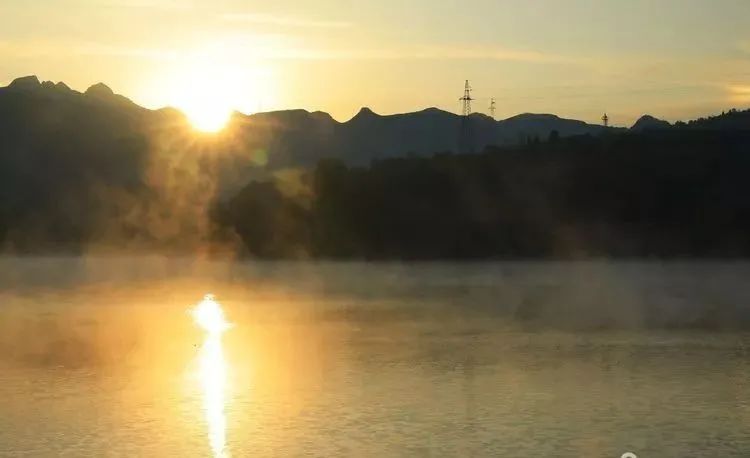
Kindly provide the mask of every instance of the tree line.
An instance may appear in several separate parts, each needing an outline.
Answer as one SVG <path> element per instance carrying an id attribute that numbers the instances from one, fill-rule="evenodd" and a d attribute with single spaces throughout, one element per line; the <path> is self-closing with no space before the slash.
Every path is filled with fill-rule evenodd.
<path id="1" fill-rule="evenodd" d="M 301 178 L 305 191 L 289 192 L 281 180 L 252 181 L 230 200 L 216 206 L 212 216 L 217 225 L 237 234 L 247 255 L 266 257 L 302 257 L 384 259 L 574 258 L 585 257 L 742 257 L 750 255 L 750 132 L 744 130 L 667 129 L 633 133 L 563 138 L 553 134 L 543 141 L 529 141 L 525 146 L 488 148 L 480 154 L 436 154 L 431 157 L 407 157 L 373 161 L 368 167 L 351 167 L 338 160 L 323 160 Z"/>

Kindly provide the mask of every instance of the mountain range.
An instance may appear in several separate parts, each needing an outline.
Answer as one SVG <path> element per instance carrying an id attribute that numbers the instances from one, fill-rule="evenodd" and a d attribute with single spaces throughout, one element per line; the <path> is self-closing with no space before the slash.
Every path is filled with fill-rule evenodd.
<path id="1" fill-rule="evenodd" d="M 462 116 L 435 108 L 405 114 L 381 115 L 363 107 L 353 118 L 345 122 L 338 122 L 328 114 L 320 111 L 290 110 L 251 114 L 234 113 L 227 128 L 238 143 L 232 148 L 252 152 L 262 152 L 262 162 L 273 168 L 311 166 L 324 157 L 335 157 L 351 164 L 366 164 L 375 159 L 412 154 L 421 155 L 458 150 L 462 127 Z M 35 75 L 16 79 L 8 86 L 0 89 L 0 122 L 6 125 L 24 124 L 21 132 L 15 129 L 5 133 L 18 134 L 25 132 L 38 138 L 50 129 L 56 131 L 70 129 L 70 133 L 80 132 L 89 124 L 97 129 L 96 136 L 107 135 L 149 135 L 154 132 L 188 127 L 186 118 L 176 109 L 148 110 L 115 93 L 104 84 L 96 84 L 82 93 L 72 90 L 65 83 L 41 82 Z M 546 139 L 554 130 L 562 137 L 586 134 L 595 135 L 613 129 L 547 114 L 522 114 L 498 121 L 481 114 L 471 114 L 466 126 L 470 138 L 467 149 L 478 152 L 490 145 L 513 145 L 537 138 Z"/>
<path id="2" fill-rule="evenodd" d="M 495 120 L 483 114 L 470 114 L 464 128 L 462 116 L 435 108 L 405 114 L 381 115 L 363 107 L 352 119 L 340 123 L 328 114 L 320 111 L 290 110 L 250 114 L 234 113 L 225 131 L 231 133 L 232 144 L 217 142 L 237 153 L 244 153 L 253 163 L 273 169 L 314 165 L 322 158 L 338 158 L 351 165 L 364 165 L 374 160 L 411 154 L 426 155 L 442 152 L 468 152 L 459 150 L 462 128 L 468 134 L 464 149 L 478 152 L 489 146 L 509 146 L 547 138 L 554 131 L 561 137 L 623 131 L 628 129 L 602 126 L 548 114 L 521 114 L 502 120 Z M 170 108 L 151 110 L 139 106 L 102 83 L 92 86 L 82 93 L 71 89 L 63 82 L 40 81 L 35 75 L 15 79 L 9 86 L 0 89 L 0 122 L 6 141 L 21 147 L 24 135 L 37 141 L 50 133 L 84 134 L 90 137 L 86 142 L 93 147 L 97 141 L 107 142 L 117 138 L 149 138 L 156 134 L 183 136 L 192 132 L 187 119 L 180 111 Z M 629 129 L 633 131 L 671 128 L 672 124 L 645 114 Z"/>
<path id="3" fill-rule="evenodd" d="M 220 144 L 250 160 L 253 166 L 261 165 L 271 169 L 312 166 L 322 158 L 338 158 L 351 165 L 365 165 L 373 160 L 408 155 L 428 155 L 440 152 L 459 152 L 462 128 L 467 133 L 464 149 L 478 152 L 489 146 L 509 146 L 547 138 L 554 131 L 561 137 L 623 131 L 628 129 L 602 126 L 548 114 L 521 114 L 502 120 L 495 120 L 483 114 L 471 114 L 463 128 L 461 116 L 435 108 L 404 114 L 380 115 L 367 108 L 363 108 L 349 121 L 339 122 L 322 111 L 290 110 L 250 114 L 234 113 L 224 133 L 225 137 L 231 136 L 232 143 L 215 141 L 214 146 Z M 94 148 L 99 140 L 102 148 L 115 139 L 153 138 L 154 134 L 184 136 L 193 133 L 187 119 L 180 111 L 170 108 L 151 110 L 139 106 L 102 83 L 92 86 L 82 93 L 74 90 L 62 82 L 40 81 L 35 75 L 15 79 L 9 86 L 0 89 L 0 122 L 6 141 L 19 147 L 33 138 L 35 143 L 49 134 L 66 132 L 70 138 L 82 134 L 89 136 L 85 143 Z M 670 123 L 645 115 L 630 128 L 634 131 L 670 128 Z"/>
<path id="4" fill-rule="evenodd" d="M 338 122 L 326 113 L 291 110 L 246 115 L 235 112 L 225 130 L 211 135 L 198 134 L 180 111 L 170 108 L 149 111 L 100 83 L 81 93 L 63 83 L 43 82 L 34 76 L 19 78 L 0 90 L 0 250 L 44 252 L 89 247 L 95 242 L 127 250 L 127 246 L 204 247 L 206 241 L 216 239 L 216 230 L 239 234 L 245 243 L 258 231 L 278 238 L 296 226 L 301 234 L 316 234 L 325 227 L 333 227 L 330 240 L 339 241 L 337 221 L 345 214 L 350 221 L 366 221 L 381 212 L 385 221 L 433 208 L 437 215 L 447 202 L 460 203 L 454 214 L 486 203 L 477 220 L 501 213 L 505 221 L 522 221 L 529 207 L 527 200 L 542 192 L 541 183 L 548 183 L 550 202 L 570 194 L 553 190 L 589 180 L 598 183 L 565 198 L 584 205 L 611 183 L 620 183 L 616 195 L 597 207 L 608 208 L 633 194 L 630 189 L 646 189 L 645 183 L 663 194 L 662 181 L 671 182 L 673 172 L 687 174 L 685 189 L 706 187 L 689 174 L 718 170 L 716 151 L 732 156 L 721 164 L 721 176 L 736 170 L 744 181 L 745 159 L 746 139 L 750 129 L 750 111 L 731 111 L 718 116 L 673 125 L 646 115 L 630 129 L 605 127 L 545 114 L 524 114 L 498 121 L 480 114 L 463 117 L 434 108 L 412 113 L 383 116 L 365 108 L 347 122 Z M 463 121 L 470 134 L 472 154 L 437 154 L 456 152 Z M 524 202 L 489 211 L 491 202 L 502 203 L 517 198 Z M 232 217 L 223 219 L 214 213 L 226 202 Z M 257 208 L 290 210 L 271 218 Z M 442 183 L 448 176 L 455 181 L 452 194 Z M 722 188 L 720 195 L 744 195 L 744 188 L 737 192 Z M 476 197 L 478 183 L 486 181 L 486 190 Z M 682 151 L 694 152 L 696 160 L 686 160 Z M 306 241 L 295 244 L 315 253 Z M 491 173 L 484 168 L 495 162 L 498 169 Z M 380 195 L 389 196 L 387 204 L 376 200 Z M 341 188 L 339 181 L 344 178 L 352 183 Z M 399 210 L 401 200 L 414 203 Z M 651 166 L 651 178 L 640 176 Z M 533 224 L 518 233 L 538 229 Z M 465 203 L 459 197 L 475 196 Z M 620 170 L 630 166 L 630 176 Z M 327 188 L 346 191 L 326 193 Z M 226 233 L 217 239 L 231 239 Z M 369 188 L 360 182 L 369 179 Z"/>

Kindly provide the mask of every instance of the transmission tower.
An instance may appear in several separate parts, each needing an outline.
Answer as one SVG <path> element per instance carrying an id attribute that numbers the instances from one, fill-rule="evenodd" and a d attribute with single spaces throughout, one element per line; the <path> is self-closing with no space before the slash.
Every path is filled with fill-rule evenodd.
<path id="1" fill-rule="evenodd" d="M 465 117 L 470 115 L 472 111 L 471 108 L 471 104 L 472 100 L 474 100 L 471 96 L 472 88 L 471 90 L 470 84 L 468 80 L 466 80 L 465 83 L 464 95 L 459 99 L 463 104 L 463 110 L 462 115 Z"/>
<path id="2" fill-rule="evenodd" d="M 496 101 L 494 97 L 490 99 L 490 103 L 489 110 L 490 114 L 494 121 L 495 118 L 496 110 Z"/>
<path id="3" fill-rule="evenodd" d="M 465 81 L 464 95 L 458 100 L 462 102 L 462 114 L 459 138 L 459 153 L 473 152 L 473 145 L 470 121 L 470 116 L 472 112 L 471 103 L 474 100 L 471 95 L 472 89 L 468 80 Z"/>
<path id="4" fill-rule="evenodd" d="M 601 119 L 604 125 L 604 127 L 608 127 L 609 125 L 609 118 L 607 114 L 605 112 Z"/>

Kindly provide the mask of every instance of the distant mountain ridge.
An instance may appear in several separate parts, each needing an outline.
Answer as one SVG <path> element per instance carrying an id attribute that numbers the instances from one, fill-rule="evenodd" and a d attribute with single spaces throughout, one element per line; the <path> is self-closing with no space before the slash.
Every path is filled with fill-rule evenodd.
<path id="1" fill-rule="evenodd" d="M 389 197 L 391 204 L 420 198 L 418 190 L 431 185 L 436 221 L 444 221 L 439 210 L 460 196 L 460 208 L 468 210 L 495 200 L 537 195 L 538 183 L 557 177 L 560 185 L 576 185 L 578 175 L 558 175 L 574 164 L 589 183 L 585 195 L 598 196 L 603 186 L 614 180 L 620 191 L 643 179 L 637 167 L 627 181 L 617 181 L 620 166 L 612 163 L 611 148 L 623 152 L 618 157 L 627 167 L 631 150 L 648 162 L 651 154 L 658 155 L 663 141 L 676 142 L 680 147 L 745 151 L 750 130 L 750 111 L 732 110 L 721 115 L 673 125 L 649 117 L 641 119 L 631 130 L 606 127 L 546 114 L 521 114 L 498 122 L 482 114 L 472 114 L 467 120 L 473 149 L 477 154 L 436 154 L 456 151 L 463 117 L 435 108 L 409 113 L 382 116 L 365 107 L 347 122 L 338 122 L 327 113 L 291 110 L 246 115 L 235 112 L 225 130 L 215 135 L 198 135 L 181 112 L 173 108 L 147 110 L 99 83 L 80 93 L 63 84 L 30 77 L 18 78 L 0 92 L 0 251 L 43 252 L 83 249 L 89 242 L 122 250 L 132 246 L 158 246 L 166 250 L 203 246 L 220 231 L 211 221 L 218 202 L 229 202 L 248 186 L 255 191 L 247 196 L 251 204 L 236 207 L 249 232 L 263 239 L 283 236 L 290 219 L 305 219 L 311 210 L 326 212 L 325 206 L 315 209 L 313 196 L 327 192 L 312 183 L 328 183 L 337 189 L 339 178 L 350 177 L 353 185 L 332 195 L 351 207 L 350 221 L 358 221 L 380 208 L 378 196 Z M 369 169 L 378 171 L 372 178 L 384 177 L 368 196 L 371 208 L 361 207 L 360 179 Z M 487 160 L 500 157 L 504 185 L 482 172 Z M 692 184 L 703 172 L 725 169 L 716 165 L 692 168 L 688 162 L 686 180 Z M 526 204 L 497 210 L 511 221 L 525 218 Z M 266 212 L 253 212 L 280 206 L 286 209 L 263 227 L 256 224 Z M 446 195 L 441 183 L 455 171 L 460 193 Z M 683 156 L 673 155 L 659 161 L 659 172 L 681 163 Z M 477 179 L 498 194 L 475 195 Z M 744 180 L 745 169 L 736 162 L 725 170 L 742 175 L 734 183 Z M 588 166 L 609 171 L 602 184 Z M 303 239 L 322 228 L 304 224 Z M 406 206 L 399 219 L 426 207 Z M 431 172 L 412 183 L 419 166 Z M 287 195 L 298 195 L 291 208 L 283 207 Z M 747 194 L 722 188 L 726 195 L 741 198 Z M 330 173 L 329 180 L 315 180 L 317 172 Z M 279 180 L 279 188 L 268 189 L 268 180 Z M 400 180 L 407 194 L 390 184 Z M 460 162 L 468 167 L 441 169 Z M 643 193 L 646 209 L 653 199 Z M 339 244 L 341 238 L 333 231 L 331 240 Z M 476 222 L 488 222 L 482 212 Z M 411 156 L 435 156 L 430 159 L 415 159 Z M 539 157 L 545 167 L 535 169 Z M 423 240 L 425 233 L 420 231 L 415 240 Z M 515 234 L 524 234 L 531 225 Z"/>
<path id="2" fill-rule="evenodd" d="M 227 129 L 232 131 L 236 143 L 232 148 L 237 154 L 263 152 L 263 160 L 255 162 L 270 168 L 308 167 L 327 157 L 338 158 L 350 164 L 366 164 L 373 160 L 410 154 L 428 155 L 440 152 L 478 152 L 489 146 L 506 146 L 547 139 L 553 131 L 560 137 L 583 135 L 597 135 L 607 132 L 627 131 L 623 128 L 606 127 L 548 114 L 525 113 L 497 121 L 483 114 L 471 114 L 466 125 L 471 151 L 458 151 L 462 128 L 462 116 L 432 107 L 416 112 L 388 115 L 380 115 L 365 107 L 348 121 L 338 122 L 326 112 L 301 110 L 287 110 L 246 115 L 239 113 L 234 114 Z M 25 128 L 32 131 L 41 128 L 40 121 L 55 118 L 55 113 L 64 113 L 74 106 L 79 118 L 101 117 L 110 121 L 109 126 L 98 126 L 97 136 L 105 135 L 108 128 L 123 135 L 122 128 L 131 129 L 132 136 L 149 135 L 153 132 L 190 129 L 185 116 L 176 109 L 150 110 L 139 106 L 123 96 L 116 94 L 103 83 L 95 84 L 82 93 L 71 89 L 62 82 L 40 81 L 35 75 L 15 79 L 9 86 L 0 89 L 0 122 L 11 123 L 30 110 L 41 110 L 45 113 L 26 119 Z M 669 123 L 645 115 L 630 129 L 635 131 L 672 127 Z M 117 125 L 117 120 L 126 121 L 126 125 Z M 744 126 L 741 120 L 732 125 Z M 102 121 L 91 120 L 95 125 Z"/>
<path id="3" fill-rule="evenodd" d="M 460 115 L 433 108 L 411 113 L 388 115 L 380 115 L 367 108 L 363 108 L 352 119 L 340 123 L 327 113 L 318 111 L 292 110 L 259 113 L 247 115 L 235 112 L 229 128 L 236 129 L 247 143 L 246 148 L 250 151 L 263 150 L 268 153 L 268 164 L 273 167 L 306 166 L 314 164 L 323 157 L 336 157 L 354 164 L 367 163 L 373 159 L 410 154 L 420 155 L 451 151 L 457 152 L 462 123 Z M 601 126 L 545 114 L 521 114 L 505 120 L 496 121 L 482 114 L 471 114 L 468 124 L 473 151 L 479 151 L 490 145 L 504 145 L 520 143 L 536 138 L 545 139 L 554 130 L 561 136 L 588 134 L 599 134 L 607 129 Z M 83 100 L 133 114 L 142 118 L 142 124 L 154 127 L 163 122 L 172 123 L 185 120 L 181 113 L 172 109 L 148 110 L 115 93 L 103 83 L 95 84 L 82 93 L 71 89 L 62 82 L 40 81 L 35 75 L 16 79 L 8 86 L 0 89 L 0 94 L 34 98 L 38 104 L 41 97 L 48 103 L 59 103 L 62 111 L 65 101 L 79 103 Z M 5 110 L 4 116 L 15 116 Z"/>

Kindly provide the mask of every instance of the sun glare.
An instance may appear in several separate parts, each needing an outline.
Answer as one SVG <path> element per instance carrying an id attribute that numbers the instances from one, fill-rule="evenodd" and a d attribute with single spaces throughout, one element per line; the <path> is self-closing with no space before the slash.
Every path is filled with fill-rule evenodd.
<path id="1" fill-rule="evenodd" d="M 208 333 L 211 335 L 220 334 L 227 330 L 230 326 L 225 317 L 220 305 L 211 294 L 207 294 L 201 302 L 194 308 L 192 312 L 195 322 Z"/>
<path id="2" fill-rule="evenodd" d="M 194 128 L 200 131 L 207 132 L 217 132 L 223 129 L 228 122 L 231 116 L 232 109 L 226 106 L 209 101 L 206 103 L 197 103 L 194 107 L 184 108 L 186 115 Z"/>
<path id="3" fill-rule="evenodd" d="M 267 68 L 237 61 L 236 57 L 224 49 L 223 54 L 211 48 L 187 56 L 174 68 L 169 77 L 163 78 L 161 84 L 168 84 L 164 91 L 169 94 L 168 103 L 183 112 L 196 130 L 207 132 L 218 132 L 226 126 L 235 111 L 249 114 L 259 111 L 271 101 L 273 89 Z"/>
<path id="4" fill-rule="evenodd" d="M 208 430 L 209 444 L 214 458 L 223 458 L 229 456 L 226 443 L 226 418 L 225 409 L 226 405 L 227 371 L 227 363 L 223 350 L 222 335 L 230 326 L 219 303 L 215 299 L 213 295 L 209 294 L 191 311 L 196 324 L 206 331 L 206 336 L 200 354 L 200 377 L 203 387 L 204 409 Z"/>
<path id="5" fill-rule="evenodd" d="M 176 92 L 174 103 L 187 117 L 193 126 L 198 130 L 206 132 L 216 132 L 224 128 L 229 120 L 237 102 L 237 98 L 233 91 L 238 91 L 238 82 L 234 78 L 230 70 L 206 70 L 190 70 L 184 77 L 184 82 Z"/>

